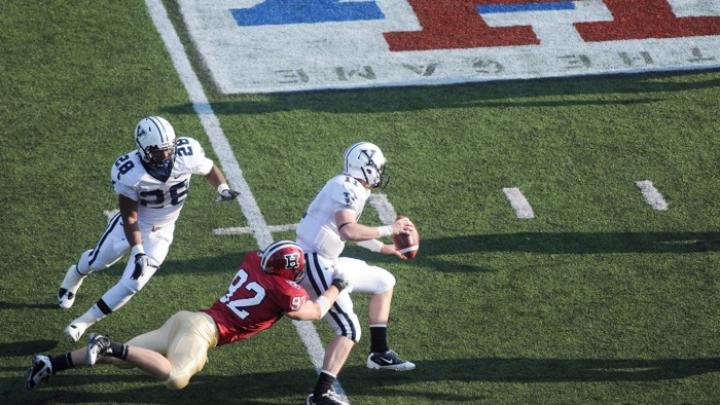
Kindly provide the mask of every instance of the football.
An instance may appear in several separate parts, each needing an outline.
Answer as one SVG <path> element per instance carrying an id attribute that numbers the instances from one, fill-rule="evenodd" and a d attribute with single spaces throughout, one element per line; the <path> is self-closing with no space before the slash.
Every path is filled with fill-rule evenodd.
<path id="1" fill-rule="evenodd" d="M 409 234 L 403 234 L 393 235 L 393 242 L 396 249 L 406 257 L 410 259 L 416 258 L 419 248 L 420 241 L 419 234 L 416 228 L 413 228 L 413 231 Z M 397 219 L 403 218 L 406 216 L 398 215 Z"/>

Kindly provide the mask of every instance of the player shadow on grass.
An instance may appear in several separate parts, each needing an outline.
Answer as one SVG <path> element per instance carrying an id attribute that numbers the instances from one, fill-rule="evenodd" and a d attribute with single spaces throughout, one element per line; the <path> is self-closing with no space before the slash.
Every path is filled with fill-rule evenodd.
<path id="1" fill-rule="evenodd" d="M 53 349 L 57 346 L 58 342 L 49 340 L 34 340 L 32 341 L 26 341 L 6 343 L 0 343 L 0 358 L 4 357 L 21 356 L 29 356 L 36 353 L 42 353 L 47 352 Z"/>
<path id="2" fill-rule="evenodd" d="M 714 251 L 720 251 L 720 232 L 555 232 L 520 232 L 522 233 L 465 235 L 456 237 L 429 239 L 421 241 L 422 256 L 477 252 L 521 252 L 551 254 L 588 254 L 611 253 L 690 253 Z"/>
<path id="3" fill-rule="evenodd" d="M 368 113 L 423 110 L 427 109 L 481 107 L 497 108 L 512 107 L 541 107 L 651 103 L 662 100 L 664 97 L 650 98 L 644 94 L 662 93 L 720 87 L 719 79 L 678 81 L 670 83 L 656 80 L 663 77 L 693 74 L 698 72 L 670 72 L 666 73 L 647 73 L 640 75 L 617 75 L 504 81 L 440 86 L 338 90 L 273 94 L 255 97 L 250 100 L 219 102 L 212 103 L 212 109 L 218 115 L 255 114 L 300 110 L 317 111 L 336 113 Z M 174 114 L 196 114 L 191 103 L 165 107 L 162 112 Z M 636 99 L 606 99 L 605 94 L 636 94 Z M 536 97 L 563 96 L 561 101 L 535 101 Z"/>
<path id="4" fill-rule="evenodd" d="M 451 263 L 438 257 L 468 253 L 491 252 L 519 252 L 541 254 L 601 254 L 624 253 L 698 253 L 720 251 L 720 232 L 523 232 L 519 233 L 466 235 L 455 237 L 428 239 L 421 240 L 420 252 L 417 258 L 406 264 L 432 267 L 435 271 L 446 272 L 489 272 L 494 270 L 479 263 L 475 265 Z M 182 261 L 172 260 L 166 261 L 155 277 L 182 274 L 215 273 L 226 273 L 230 276 L 241 262 L 244 252 L 219 256 L 212 256 Z M 351 246 L 345 255 L 381 265 L 401 263 L 394 257 L 374 254 L 363 249 Z M 103 270 L 107 274 L 113 271 L 119 274 L 123 271 L 120 265 L 115 270 Z"/>
<path id="5" fill-rule="evenodd" d="M 9 309 L 50 309 L 57 310 L 57 305 L 48 304 L 28 303 L 18 303 L 14 302 L 0 301 L 0 310 Z"/>
<path id="6" fill-rule="evenodd" d="M 625 253 L 672 253 L 676 254 L 720 251 L 720 232 L 556 232 L 523 232 L 519 233 L 466 235 L 455 237 L 428 239 L 421 240 L 420 252 L 413 262 L 440 272 L 492 272 L 493 269 L 480 263 L 466 264 L 445 260 L 442 256 L 462 255 L 468 253 L 495 252 L 515 252 L 541 254 L 602 254 Z M 373 263 L 386 263 L 397 262 L 393 257 L 372 255 L 359 248 L 352 256 Z"/>
<path id="7" fill-rule="evenodd" d="M 643 360 L 639 359 L 540 359 L 518 358 L 476 358 L 417 361 L 417 369 L 412 372 L 400 373 L 370 371 L 361 365 L 345 368 L 340 380 L 349 396 L 367 396 L 387 399 L 396 396 L 421 400 L 439 400 L 459 402 L 470 402 L 480 400 L 481 396 L 443 391 L 442 386 L 432 385 L 433 389 L 425 391 L 421 388 L 408 389 L 406 384 L 414 383 L 477 382 L 503 383 L 604 382 L 649 382 L 682 378 L 720 371 L 720 359 L 712 358 Z M 201 374 L 194 377 L 188 387 L 181 391 L 171 391 L 143 376 L 139 372 L 120 375 L 103 375 L 102 370 L 54 375 L 48 384 L 24 398 L 29 401 L 44 402 L 51 401 L 74 402 L 104 402 L 131 403 L 144 402 L 170 404 L 185 403 L 225 403 L 233 399 L 245 404 L 266 403 L 268 399 L 283 397 L 296 397 L 302 399 L 315 377 L 311 369 L 262 373 L 241 373 L 231 376 L 216 376 Z M 114 383 L 134 385 L 146 381 L 143 387 L 115 392 L 98 393 L 75 389 L 79 386 Z M 11 383 L 1 378 L 0 384 Z"/>

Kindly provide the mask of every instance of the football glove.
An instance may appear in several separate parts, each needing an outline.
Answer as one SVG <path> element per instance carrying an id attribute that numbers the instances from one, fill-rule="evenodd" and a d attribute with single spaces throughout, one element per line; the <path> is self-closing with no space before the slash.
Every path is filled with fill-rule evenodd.
<path id="1" fill-rule="evenodd" d="M 232 189 L 229 188 L 221 190 L 218 195 L 215 199 L 215 203 L 223 202 L 228 201 L 234 200 L 235 198 L 239 196 L 240 193 Z"/>
<path id="2" fill-rule="evenodd" d="M 331 284 L 336 287 L 339 291 L 341 291 L 347 287 L 349 283 L 345 274 L 341 272 L 336 271 L 333 276 L 333 278 Z"/>
<path id="3" fill-rule="evenodd" d="M 139 253 L 134 256 L 135 264 L 135 268 L 131 277 L 133 280 L 137 280 L 142 277 L 146 270 L 149 265 L 149 257 L 144 253 Z"/>

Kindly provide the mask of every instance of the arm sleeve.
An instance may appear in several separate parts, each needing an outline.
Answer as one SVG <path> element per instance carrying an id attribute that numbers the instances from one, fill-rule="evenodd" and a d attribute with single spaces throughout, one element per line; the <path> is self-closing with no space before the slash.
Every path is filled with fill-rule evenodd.
<path id="1" fill-rule="evenodd" d="M 207 176 L 205 175 L 209 174 L 214 164 L 212 160 L 206 157 L 204 150 L 198 141 L 192 138 L 184 138 L 189 141 L 188 146 L 192 151 L 191 167 L 191 171 L 193 174 Z M 179 146 L 180 149 L 183 146 Z"/>
<path id="2" fill-rule="evenodd" d="M 342 183 L 342 185 L 334 187 L 331 193 L 331 197 L 335 212 L 346 210 L 354 211 L 356 218 L 361 211 L 360 206 L 360 199 L 357 195 L 357 190 L 349 183 Z"/>
<path id="3" fill-rule="evenodd" d="M 284 312 L 290 312 L 299 310 L 302 306 L 309 298 L 307 292 L 303 288 L 292 282 L 288 282 L 283 290 L 281 301 L 281 305 Z"/>
<path id="4" fill-rule="evenodd" d="M 118 168 L 114 164 L 111 170 L 111 179 L 114 190 L 116 194 L 122 195 L 135 201 L 139 201 L 139 197 L 137 189 L 132 184 L 128 184 L 128 176 L 119 176 Z"/>

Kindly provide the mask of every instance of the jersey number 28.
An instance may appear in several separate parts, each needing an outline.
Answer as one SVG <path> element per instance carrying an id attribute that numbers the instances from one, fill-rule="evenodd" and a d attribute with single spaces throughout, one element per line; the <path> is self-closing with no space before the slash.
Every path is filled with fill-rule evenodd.
<path id="1" fill-rule="evenodd" d="M 231 300 L 234 293 L 246 283 L 248 278 L 246 270 L 240 269 L 237 273 L 230 286 L 226 295 L 221 298 L 220 301 L 228 306 L 239 318 L 244 319 L 250 315 L 244 308 L 255 306 L 261 303 L 266 294 L 264 288 L 259 284 L 253 281 L 244 286 L 245 290 L 255 293 L 254 297 Z"/>

